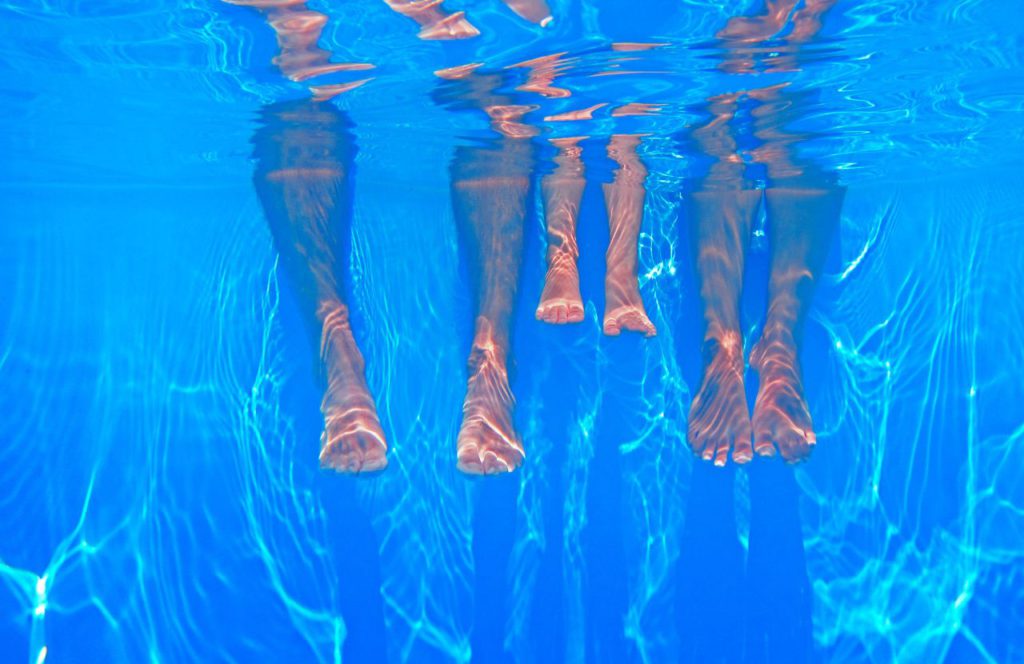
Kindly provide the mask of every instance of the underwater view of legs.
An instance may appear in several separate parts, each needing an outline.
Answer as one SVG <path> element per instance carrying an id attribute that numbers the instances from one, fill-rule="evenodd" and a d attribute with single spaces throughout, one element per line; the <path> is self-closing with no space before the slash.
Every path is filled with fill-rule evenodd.
<path id="1" fill-rule="evenodd" d="M 551 139 L 552 144 L 558 148 L 558 153 L 554 159 L 555 170 L 541 179 L 545 213 L 547 244 L 546 262 L 547 267 L 541 299 L 536 311 L 536 319 L 555 324 L 581 322 L 584 316 L 584 308 L 580 292 L 578 264 L 579 251 L 576 237 L 578 214 L 585 184 L 583 163 L 581 157 L 580 137 Z"/>
<path id="2" fill-rule="evenodd" d="M 826 189 L 819 180 L 805 183 L 802 189 L 800 181 L 768 189 L 765 194 L 771 251 L 768 312 L 761 336 L 751 351 L 750 365 L 758 374 L 760 382 L 753 417 L 755 452 L 764 455 L 773 455 L 776 449 L 787 462 L 795 462 L 806 458 L 817 441 L 803 392 L 800 353 L 803 325 L 835 230 L 838 225 L 844 190 L 834 186 Z"/>
<path id="3" fill-rule="evenodd" d="M 469 361 L 469 375 L 462 422 L 457 441 L 458 469 L 471 474 L 493 474 L 515 470 L 523 461 L 524 449 L 512 422 L 514 399 L 509 385 L 508 364 L 512 310 L 517 291 L 521 264 L 526 195 L 529 190 L 529 144 L 517 139 L 501 137 L 494 148 L 458 148 L 452 168 L 452 196 L 455 215 L 468 250 L 475 295 L 475 322 Z"/>
<path id="4" fill-rule="evenodd" d="M 324 419 L 320 458 L 321 466 L 338 471 L 355 473 L 379 470 L 386 466 L 386 444 L 373 399 L 366 384 L 364 360 L 354 337 L 340 273 L 347 269 L 347 248 L 351 213 L 352 168 L 355 149 L 345 116 L 332 105 L 307 100 L 274 104 L 263 109 L 261 126 L 254 138 L 257 165 L 254 182 L 285 273 L 295 287 L 306 321 L 319 350 L 323 395 L 321 409 Z"/>
<path id="5" fill-rule="evenodd" d="M 643 217 L 646 192 L 645 183 L 648 171 L 636 153 L 641 136 L 616 133 L 610 138 L 607 148 L 608 157 L 616 164 L 612 182 L 603 185 L 610 235 L 606 258 L 604 334 L 615 336 L 625 330 L 639 332 L 648 337 L 656 335 L 656 329 L 648 317 L 639 291 L 638 274 L 638 238 Z"/>
<path id="6" fill-rule="evenodd" d="M 689 197 L 688 210 L 696 254 L 696 269 L 704 322 L 703 349 L 703 373 L 700 386 L 692 402 L 688 419 L 688 438 L 692 451 L 705 460 L 723 466 L 731 453 L 734 462 L 743 463 L 752 458 L 751 422 L 747 406 L 744 380 L 745 366 L 743 337 L 740 325 L 740 301 L 746 254 L 753 218 L 760 200 L 761 191 L 748 189 L 712 189 L 693 192 Z"/>
<path id="7" fill-rule="evenodd" d="M 801 96 L 788 91 L 789 83 L 743 89 L 709 97 L 705 107 L 709 119 L 691 132 L 692 142 L 711 163 L 689 197 L 690 224 L 694 230 L 698 280 L 704 311 L 704 374 L 689 415 L 688 438 L 695 455 L 724 466 L 731 450 L 733 461 L 746 464 L 754 455 L 773 456 L 777 450 L 788 463 L 805 459 L 816 441 L 803 391 L 799 359 L 801 330 L 840 212 L 844 191 L 834 185 L 835 178 L 796 153 L 805 136 L 786 127 L 799 118 Z M 766 3 L 764 15 L 732 17 L 716 35 L 721 42 L 719 69 L 732 76 L 798 70 L 800 47 L 820 29 L 822 17 L 834 3 L 828 0 L 803 3 L 786 0 Z M 744 379 L 747 363 L 739 312 L 745 258 L 754 219 L 763 199 L 767 218 L 771 256 L 766 319 L 759 340 L 750 353 L 749 367 L 757 372 L 760 381 L 753 416 L 749 416 Z M 791 24 L 790 38 L 775 50 L 763 48 Z"/>
<path id="8" fill-rule="evenodd" d="M 0 663 L 344 662 L 358 664 L 944 664 L 1023 662 L 1024 403 L 1024 15 L 1017 0 L 890 2 L 814 0 L 246 0 L 114 2 L 0 1 L 3 65 L 0 96 L 0 468 Z"/>
<path id="9" fill-rule="evenodd" d="M 761 198 L 761 191 L 753 188 L 745 179 L 745 166 L 736 158 L 737 144 L 733 123 L 737 113 L 740 94 L 730 93 L 709 98 L 706 107 L 709 120 L 691 132 L 692 141 L 711 162 L 705 175 L 683 195 L 695 261 L 697 285 L 700 296 L 704 331 L 702 341 L 703 369 L 701 382 L 690 406 L 687 428 L 688 442 L 694 454 L 719 466 L 725 465 L 730 455 L 739 464 L 752 459 L 751 421 L 748 411 L 744 379 L 746 366 L 740 316 L 740 302 L 746 258 L 752 226 Z"/>
<path id="10" fill-rule="evenodd" d="M 468 381 L 457 445 L 457 469 L 469 474 L 492 474 L 512 472 L 523 463 L 524 447 L 513 423 L 514 397 L 510 388 L 508 371 L 513 310 L 518 291 L 523 251 L 524 222 L 533 166 L 533 148 L 529 139 L 538 131 L 522 119 L 531 108 L 517 103 L 514 98 L 497 90 L 504 84 L 500 73 L 475 71 L 475 66 L 447 71 L 435 94 L 435 101 L 488 117 L 490 129 L 487 136 L 456 148 L 450 169 L 450 187 L 452 208 L 469 269 L 473 301 L 473 334 L 468 362 Z"/>
<path id="11" fill-rule="evenodd" d="M 602 327 L 605 335 L 616 336 L 625 331 L 639 332 L 649 337 L 656 335 L 656 328 L 648 317 L 639 291 L 638 272 L 638 239 L 644 212 L 646 168 L 637 153 L 641 136 L 615 133 L 607 142 L 607 154 L 615 165 L 612 182 L 602 184 L 609 229 L 609 242 L 606 254 L 605 307 Z M 552 324 L 575 323 L 583 320 L 584 308 L 580 294 L 578 265 L 579 251 L 576 237 L 579 209 L 585 182 L 580 142 L 586 137 L 550 139 L 551 144 L 558 148 L 554 171 L 541 179 L 544 204 L 547 241 L 547 268 L 541 300 L 536 312 L 537 319 Z"/>

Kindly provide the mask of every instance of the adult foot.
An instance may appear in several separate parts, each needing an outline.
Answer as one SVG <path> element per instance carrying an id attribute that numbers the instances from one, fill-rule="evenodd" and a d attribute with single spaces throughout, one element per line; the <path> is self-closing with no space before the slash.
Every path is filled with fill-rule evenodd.
<path id="1" fill-rule="evenodd" d="M 688 440 L 693 452 L 706 461 L 712 461 L 719 466 L 725 466 L 730 452 L 735 463 L 746 463 L 752 458 L 751 437 L 751 421 L 747 408 L 744 381 L 744 366 L 741 341 L 738 334 L 733 334 L 723 340 L 712 339 L 705 342 L 705 367 L 701 386 L 691 405 L 688 421 Z"/>
<path id="2" fill-rule="evenodd" d="M 750 355 L 750 364 L 759 374 L 760 383 L 753 416 L 754 448 L 759 455 L 772 456 L 777 449 L 787 462 L 794 463 L 807 458 L 816 442 L 810 415 L 803 393 L 800 365 L 792 336 L 784 332 L 762 336 Z"/>
<path id="3" fill-rule="evenodd" d="M 457 466 L 459 470 L 471 474 L 491 474 L 511 472 L 521 465 L 524 455 L 523 447 L 513 428 L 512 419 L 514 399 L 509 386 L 504 354 L 504 350 L 488 340 L 476 340 L 472 349 L 469 362 L 469 377 L 466 397 L 463 409 L 463 419 L 457 442 Z"/>
<path id="4" fill-rule="evenodd" d="M 345 473 L 365 473 L 383 469 L 387 463 L 386 454 L 387 446 L 372 397 L 366 384 L 364 373 L 364 361 L 352 335 L 347 310 L 342 303 L 323 304 L 319 312 L 323 321 L 321 356 L 327 380 L 327 386 L 321 406 L 324 422 L 324 430 L 321 437 L 320 463 L 323 468 Z"/>

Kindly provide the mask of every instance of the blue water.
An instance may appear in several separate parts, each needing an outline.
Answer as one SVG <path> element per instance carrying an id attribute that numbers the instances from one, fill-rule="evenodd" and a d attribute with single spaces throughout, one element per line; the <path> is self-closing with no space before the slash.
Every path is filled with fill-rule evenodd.
<path id="1" fill-rule="evenodd" d="M 846 1 L 831 6 L 814 36 L 794 49 L 784 33 L 747 54 L 715 40 L 730 18 L 763 14 L 762 0 L 552 0 L 553 24 L 541 29 L 495 0 L 446 1 L 447 11 L 465 10 L 480 36 L 455 42 L 417 39 L 418 26 L 379 0 L 307 3 L 328 19 L 317 42 L 333 62 L 376 65 L 296 83 L 271 62 L 280 47 L 259 10 L 219 2 L 1 0 L 0 16 L 0 661 L 7 662 L 1024 662 L 1024 286 L 1024 15 L 1016 0 Z M 847 189 L 802 348 L 805 391 L 819 440 L 809 461 L 793 466 L 772 458 L 719 468 L 694 457 L 687 442 L 687 413 L 701 376 L 701 319 L 685 205 L 694 179 L 710 158 L 692 138 L 717 94 L 784 84 L 783 140 L 757 134 L 756 103 L 738 115 L 739 159 L 773 140 Z M 511 475 L 469 478 L 454 465 L 474 307 L 463 240 L 453 212 L 448 169 L 457 148 L 492 140 L 496 132 L 477 106 L 452 100 L 433 71 L 479 62 L 513 103 L 528 106 L 537 177 L 551 170 L 549 138 L 581 135 L 588 178 L 578 224 L 585 321 L 575 326 L 545 326 L 533 318 L 543 279 L 545 240 L 539 186 L 529 196 L 513 334 L 512 389 L 527 460 Z M 299 298 L 285 275 L 254 185 L 253 138 L 268 105 L 310 97 L 310 84 L 352 82 L 373 79 L 326 102 L 344 113 L 356 147 L 348 273 L 355 329 L 390 450 L 385 472 L 355 478 L 318 469 L 321 394 Z M 646 134 L 639 153 L 649 172 L 639 247 L 639 281 L 656 336 L 602 336 L 604 250 L 609 238 L 599 184 L 612 177 L 604 143 L 618 132 Z M 747 344 L 758 332 L 769 259 L 759 218 L 749 253 L 743 309 Z M 528 70 L 507 66 L 563 51 L 567 61 L 554 84 L 572 93 L 549 97 L 520 89 Z M 620 117 L 610 111 L 629 102 L 661 105 L 651 114 Z M 544 118 L 597 104 L 592 119 L 564 123 Z M 651 51 L 615 51 L 612 42 L 658 43 Z M 771 187 L 751 159 L 750 187 Z M 754 63 L 740 74 L 722 65 L 746 58 Z"/>

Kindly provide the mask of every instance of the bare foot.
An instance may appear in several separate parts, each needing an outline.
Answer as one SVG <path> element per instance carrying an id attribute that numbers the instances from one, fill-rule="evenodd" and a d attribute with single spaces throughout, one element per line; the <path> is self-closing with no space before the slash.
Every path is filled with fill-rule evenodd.
<path id="1" fill-rule="evenodd" d="M 688 439 L 693 452 L 708 461 L 714 460 L 715 465 L 725 466 L 730 450 L 735 463 L 746 463 L 752 459 L 751 438 L 751 421 L 747 408 L 744 381 L 744 365 L 742 353 L 742 344 L 737 334 L 722 341 L 712 339 L 705 342 L 705 367 L 701 387 L 691 405 L 688 421 Z"/>
<path id="2" fill-rule="evenodd" d="M 656 329 L 646 313 L 643 301 L 640 295 L 636 274 L 609 273 L 605 283 L 606 298 L 603 328 L 605 335 L 618 336 L 623 330 L 639 332 L 648 337 L 656 336 Z"/>
<path id="3" fill-rule="evenodd" d="M 319 313 L 324 321 L 321 346 L 321 355 L 327 379 L 327 385 L 321 407 L 325 423 L 321 441 L 320 463 L 323 468 L 345 473 L 364 473 L 384 469 L 387 463 L 386 454 L 387 446 L 372 397 L 365 382 L 363 359 L 352 335 L 345 306 L 338 302 L 321 304 Z"/>
<path id="4" fill-rule="evenodd" d="M 336 408 L 324 411 L 325 428 L 321 438 L 320 464 L 322 468 L 347 473 L 366 473 L 384 469 L 387 464 L 385 439 L 376 413 L 372 410 L 349 408 Z"/>
<path id="5" fill-rule="evenodd" d="M 584 308 L 580 293 L 578 269 L 574 261 L 568 259 L 560 264 L 552 264 L 548 269 L 545 279 L 545 283 L 540 303 L 536 311 L 536 319 L 554 324 L 575 323 L 582 321 L 584 317 Z"/>
<path id="6" fill-rule="evenodd" d="M 810 415 L 803 394 L 801 373 L 794 342 L 789 334 L 777 333 L 770 336 L 762 336 L 751 353 L 750 364 L 759 372 L 760 384 L 755 406 L 753 419 L 755 450 L 759 455 L 772 456 L 777 448 L 787 462 L 794 463 L 807 458 L 816 442 Z"/>
<path id="7" fill-rule="evenodd" d="M 521 465 L 525 452 L 512 426 L 512 410 L 515 402 L 509 386 L 503 350 L 491 342 L 474 342 L 469 361 L 470 374 L 463 411 L 463 419 L 457 442 L 457 469 L 470 474 L 494 474 L 513 471 Z"/>

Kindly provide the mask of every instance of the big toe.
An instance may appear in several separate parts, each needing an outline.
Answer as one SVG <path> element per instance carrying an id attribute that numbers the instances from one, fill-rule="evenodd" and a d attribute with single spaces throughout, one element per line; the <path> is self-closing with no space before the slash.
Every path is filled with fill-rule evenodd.
<path id="1" fill-rule="evenodd" d="M 739 433 L 736 437 L 734 441 L 732 457 L 733 461 L 738 464 L 744 464 L 750 462 L 753 456 L 753 451 L 751 443 L 751 434 L 749 430 L 748 431 Z"/>
<path id="2" fill-rule="evenodd" d="M 778 440 L 779 447 L 782 455 L 785 460 L 790 463 L 797 463 L 808 458 L 816 441 L 813 431 L 796 427 L 789 427 L 780 436 Z"/>

